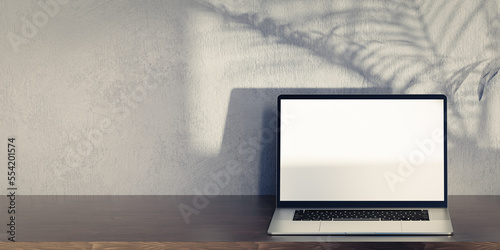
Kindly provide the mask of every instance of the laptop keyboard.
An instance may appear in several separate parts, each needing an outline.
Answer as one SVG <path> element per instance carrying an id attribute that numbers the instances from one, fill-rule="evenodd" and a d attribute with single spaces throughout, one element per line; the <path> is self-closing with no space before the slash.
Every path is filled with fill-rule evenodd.
<path id="1" fill-rule="evenodd" d="M 429 217 L 428 210 L 295 210 L 293 221 L 365 221 L 429 221 Z"/>

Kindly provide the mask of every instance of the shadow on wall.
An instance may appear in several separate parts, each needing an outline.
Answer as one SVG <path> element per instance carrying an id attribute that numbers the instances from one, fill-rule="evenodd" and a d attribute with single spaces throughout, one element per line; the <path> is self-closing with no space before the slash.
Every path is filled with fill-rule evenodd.
<path id="1" fill-rule="evenodd" d="M 277 97 L 281 94 L 389 94 L 393 92 L 388 88 L 361 88 L 357 89 L 351 88 L 338 89 L 286 88 L 282 89 L 268 88 L 238 88 L 232 89 L 226 120 L 220 153 L 215 162 L 226 162 L 225 168 L 219 168 L 212 178 L 222 189 L 220 194 L 255 194 L 266 195 L 275 194 L 276 165 Z"/>
<path id="2" fill-rule="evenodd" d="M 476 80 L 477 95 L 481 100 L 484 88 L 499 71 L 498 48 L 498 24 L 500 19 L 497 3 L 493 1 L 460 2 L 452 1 L 407 1 L 401 0 L 389 1 L 332 1 L 324 0 L 304 1 L 300 0 L 282 1 L 255 1 L 251 3 L 227 2 L 216 0 L 198 1 L 206 9 L 220 14 L 230 23 L 243 24 L 246 28 L 258 31 L 265 37 L 273 39 L 278 43 L 287 44 L 306 49 L 334 65 L 340 65 L 362 76 L 374 86 L 391 87 L 395 92 L 436 91 L 451 94 L 457 91 L 468 77 Z M 484 40 L 482 47 L 470 42 L 470 36 Z M 467 32 L 474 29 L 473 34 Z"/>
<path id="3" fill-rule="evenodd" d="M 482 144 L 480 136 L 485 135 L 485 140 L 499 138 L 498 125 L 490 123 L 497 120 L 496 108 L 485 109 L 483 97 L 493 96 L 490 88 L 500 68 L 498 37 L 500 15 L 496 1 L 457 2 L 453 1 L 336 1 L 270 1 L 232 2 L 213 0 L 198 1 L 206 10 L 220 14 L 228 24 L 236 24 L 242 30 L 248 29 L 260 32 L 262 36 L 278 44 L 286 44 L 309 51 L 333 65 L 343 67 L 349 72 L 362 76 L 373 89 L 386 88 L 392 93 L 444 93 L 449 97 L 448 114 L 449 121 L 448 132 L 450 158 L 463 160 L 454 160 L 450 166 L 451 181 L 455 181 L 449 193 L 472 194 L 469 186 L 482 182 L 488 183 L 484 193 L 498 193 L 498 181 L 495 175 L 498 171 L 498 140 Z M 274 166 L 275 142 L 272 122 L 275 112 L 275 97 L 287 91 L 333 92 L 350 90 L 305 89 L 234 89 L 231 95 L 220 154 L 210 161 L 232 170 L 225 174 L 231 180 L 219 183 L 223 194 L 272 194 L 275 180 L 274 172 L 268 166 Z M 483 40 L 483 47 L 470 42 L 472 37 L 476 40 Z M 221 181 L 217 171 L 212 182 Z M 488 164 L 482 159 L 478 156 L 488 157 Z M 471 167 L 465 163 L 475 163 Z"/>
<path id="4" fill-rule="evenodd" d="M 217 156 L 199 162 L 195 168 L 196 174 L 194 194 L 203 194 L 209 197 L 219 195 L 249 195 L 253 194 L 266 195 L 275 195 L 276 181 L 276 165 L 277 97 L 281 94 L 393 94 L 392 90 L 388 88 L 363 88 L 355 89 L 351 88 L 339 89 L 286 88 L 282 89 L 270 88 L 237 88 L 232 90 L 229 103 L 223 135 L 221 150 Z M 500 188 L 499 183 L 494 181 L 491 176 L 497 176 L 500 170 L 494 167 L 498 157 L 498 150 L 491 148 L 479 148 L 476 139 L 450 134 L 448 138 L 455 146 L 449 148 L 449 168 L 450 192 L 457 192 L 462 194 L 491 193 Z M 491 168 L 483 166 L 484 161 L 493 166 Z M 484 184 L 478 185 L 477 180 L 484 180 Z"/>

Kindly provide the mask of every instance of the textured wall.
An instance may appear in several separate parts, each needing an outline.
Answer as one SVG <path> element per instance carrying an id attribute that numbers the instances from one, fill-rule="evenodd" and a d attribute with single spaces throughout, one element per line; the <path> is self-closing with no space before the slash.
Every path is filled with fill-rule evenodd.
<path id="1" fill-rule="evenodd" d="M 279 93 L 444 93 L 449 96 L 449 190 L 451 194 L 500 194 L 500 141 L 498 105 L 500 86 L 495 76 L 499 66 L 500 19 L 498 5 L 495 1 L 259 1 L 24 1 L 0 1 L 0 138 L 5 152 L 8 137 L 16 136 L 18 194 L 272 194 L 274 184 L 274 129 L 275 99 Z M 0 172 L 0 187 L 7 187 L 6 169 Z M 6 152 L 0 154 L 0 162 L 6 162 Z"/>

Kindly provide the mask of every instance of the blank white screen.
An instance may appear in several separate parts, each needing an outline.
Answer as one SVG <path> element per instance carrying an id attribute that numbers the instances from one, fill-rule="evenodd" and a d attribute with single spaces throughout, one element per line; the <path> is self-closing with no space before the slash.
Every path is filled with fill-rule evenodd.
<path id="1" fill-rule="evenodd" d="M 306 200 L 327 201 L 444 201 L 444 146 L 443 131 L 444 127 L 443 100 L 435 99 L 426 100 L 415 99 L 281 99 L 280 149 L 280 195 L 282 201 L 302 201 Z"/>

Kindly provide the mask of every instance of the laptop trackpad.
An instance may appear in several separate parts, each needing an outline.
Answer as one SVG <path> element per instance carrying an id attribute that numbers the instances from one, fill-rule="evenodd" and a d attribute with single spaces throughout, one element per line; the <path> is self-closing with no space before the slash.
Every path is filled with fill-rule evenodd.
<path id="1" fill-rule="evenodd" d="M 320 232 L 341 233 L 367 234 L 380 233 L 398 233 L 402 231 L 402 226 L 400 221 L 350 221 L 346 222 L 340 221 L 321 221 Z"/>

